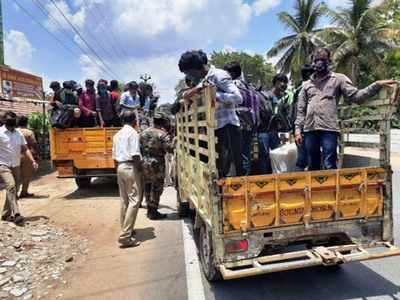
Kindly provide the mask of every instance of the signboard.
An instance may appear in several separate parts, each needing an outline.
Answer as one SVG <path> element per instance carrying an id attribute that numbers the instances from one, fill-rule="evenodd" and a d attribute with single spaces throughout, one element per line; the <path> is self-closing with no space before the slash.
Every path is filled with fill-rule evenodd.
<path id="1" fill-rule="evenodd" d="M 36 99 L 40 100 L 43 99 L 43 82 L 42 78 L 31 74 L 12 69 L 5 66 L 0 66 L 0 75 L 1 89 L 0 93 L 3 98 L 11 100 L 11 99 L 16 98 Z"/>

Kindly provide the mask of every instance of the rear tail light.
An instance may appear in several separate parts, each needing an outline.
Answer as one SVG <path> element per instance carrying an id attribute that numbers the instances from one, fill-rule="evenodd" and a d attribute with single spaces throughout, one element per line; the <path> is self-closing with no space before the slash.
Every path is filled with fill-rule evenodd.
<path id="1" fill-rule="evenodd" d="M 248 241 L 246 240 L 227 240 L 229 241 L 225 241 L 225 251 L 228 253 L 234 253 L 246 251 L 248 250 Z"/>

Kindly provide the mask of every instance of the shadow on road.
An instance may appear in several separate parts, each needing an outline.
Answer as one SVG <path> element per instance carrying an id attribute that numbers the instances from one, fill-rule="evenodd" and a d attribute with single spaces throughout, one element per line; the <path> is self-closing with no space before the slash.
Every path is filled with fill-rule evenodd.
<path id="1" fill-rule="evenodd" d="M 385 296 L 390 296 L 394 299 L 397 299 L 395 295 L 400 292 L 400 287 L 394 284 L 370 269 L 366 266 L 360 263 L 352 263 L 336 270 L 330 270 L 323 267 L 319 267 L 285 272 L 266 275 L 262 276 L 222 282 L 211 284 L 210 289 L 216 299 L 305 299 L 309 300 L 313 299 L 336 300 L 359 298 L 364 300 L 368 297 Z M 204 285 L 210 285 L 206 281 Z"/>
<path id="2" fill-rule="evenodd" d="M 145 228 L 135 228 L 136 233 L 135 236 L 135 237 L 138 241 L 143 242 L 156 238 L 155 232 L 155 228 L 153 227 L 147 227 Z"/>
<path id="3" fill-rule="evenodd" d="M 94 202 L 94 198 L 102 198 L 119 197 L 118 185 L 116 179 L 104 178 L 94 178 L 91 183 L 89 187 L 84 189 L 77 189 L 73 192 L 63 197 L 67 200 L 81 200 L 86 199 Z"/>

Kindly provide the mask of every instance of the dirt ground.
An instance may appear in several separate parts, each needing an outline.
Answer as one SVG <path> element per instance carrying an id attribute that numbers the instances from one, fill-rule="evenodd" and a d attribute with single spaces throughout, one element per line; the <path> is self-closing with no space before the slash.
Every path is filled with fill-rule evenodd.
<path id="1" fill-rule="evenodd" d="M 36 289 L 33 294 L 38 299 L 182 299 L 186 297 L 181 224 L 177 216 L 175 208 L 175 192 L 171 187 L 165 191 L 162 200 L 161 209 L 164 213 L 168 213 L 168 219 L 163 221 L 150 221 L 145 217 L 146 209 L 140 209 L 136 227 L 137 237 L 142 243 L 138 248 L 120 249 L 117 242 L 119 231 L 119 210 L 120 206 L 116 181 L 111 179 L 96 179 L 89 190 L 78 190 L 73 179 L 56 179 L 56 173 L 52 172 L 34 180 L 29 191 L 35 193 L 35 198 L 20 200 L 21 211 L 34 225 L 36 221 L 47 219 L 49 225 L 65 230 L 80 238 L 83 243 L 87 243 L 87 254 L 77 255 L 59 279 L 53 283 L 50 289 Z M 4 195 L 0 201 L 0 207 L 3 203 Z"/>

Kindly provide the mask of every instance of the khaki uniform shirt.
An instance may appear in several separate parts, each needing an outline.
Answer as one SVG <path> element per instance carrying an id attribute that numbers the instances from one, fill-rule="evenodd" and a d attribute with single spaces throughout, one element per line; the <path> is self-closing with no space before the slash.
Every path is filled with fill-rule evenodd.
<path id="1" fill-rule="evenodd" d="M 349 78 L 343 74 L 330 72 L 328 75 L 321 79 L 317 79 L 313 76 L 310 81 L 305 82 L 299 96 L 297 110 L 297 115 L 295 123 L 296 131 L 307 132 L 319 130 L 328 131 L 340 132 L 338 121 L 338 104 L 341 97 L 345 97 L 348 102 L 353 102 L 360 103 L 370 97 L 374 96 L 379 90 L 380 86 L 375 83 L 362 90 L 358 90 L 353 84 Z"/>

